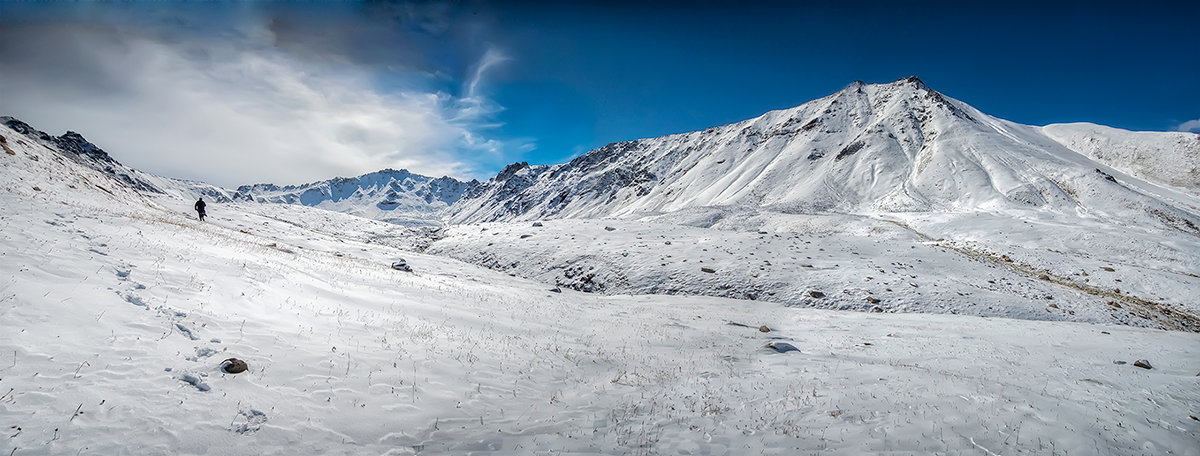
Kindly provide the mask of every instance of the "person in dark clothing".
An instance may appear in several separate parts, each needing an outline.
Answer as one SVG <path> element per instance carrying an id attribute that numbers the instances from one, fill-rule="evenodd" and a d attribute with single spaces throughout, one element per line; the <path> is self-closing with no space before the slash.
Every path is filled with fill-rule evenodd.
<path id="1" fill-rule="evenodd" d="M 206 215 L 205 210 L 206 203 L 203 200 L 201 196 L 194 206 L 198 214 L 200 221 L 203 221 Z"/>

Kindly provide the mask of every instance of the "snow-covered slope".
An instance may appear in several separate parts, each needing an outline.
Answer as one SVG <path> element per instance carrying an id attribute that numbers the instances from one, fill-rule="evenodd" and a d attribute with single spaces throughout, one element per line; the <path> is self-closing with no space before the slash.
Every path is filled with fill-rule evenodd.
<path id="1" fill-rule="evenodd" d="M 772 303 L 691 296 L 605 296 L 564 291 L 460 262 L 390 247 L 396 226 L 305 206 L 238 202 L 213 204 L 208 223 L 199 223 L 186 210 L 190 200 L 161 195 L 147 197 L 118 178 L 0 128 L 0 300 L 0 423 L 5 431 L 3 454 L 200 454 L 227 455 L 364 454 L 1148 454 L 1200 455 L 1200 334 L 1127 327 L 945 315 L 840 312 L 787 307 Z M 220 370 L 222 359 L 245 359 L 250 370 L 233 375 Z M 416 271 L 393 271 L 387 265 L 402 255 Z M 1144 358 L 1152 369 L 1133 366 Z"/>
<path id="2" fill-rule="evenodd" d="M 1043 133 L 1074 151 L 1136 177 L 1159 182 L 1189 190 L 1195 194 L 1200 193 L 1200 134 L 1180 132 L 1133 132 L 1087 123 L 1050 124 L 1040 129 Z"/>
<path id="3" fill-rule="evenodd" d="M 273 184 L 260 184 L 240 186 L 233 198 L 240 200 L 273 203 L 298 204 L 342 212 L 397 224 L 424 224 L 435 223 L 438 219 L 436 214 L 457 202 L 463 195 L 478 185 L 478 181 L 463 182 L 449 177 L 434 178 L 411 173 L 406 170 L 387 169 L 351 178 L 339 178 L 307 184 L 281 187 Z"/>
<path id="4" fill-rule="evenodd" d="M 578 157 L 567 164 L 545 167 L 514 165 L 470 193 L 451 209 L 451 220 L 459 222 L 643 216 L 705 206 L 730 206 L 788 213 L 843 212 L 866 214 L 882 212 L 1046 211 L 1064 214 L 1085 214 L 1174 227 L 1200 234 L 1200 217 L 1191 196 L 1087 158 L 1044 133 L 1042 129 L 994 118 L 931 90 L 915 77 L 872 86 L 858 82 L 835 94 L 791 109 L 772 112 L 751 120 L 697 132 L 611 144 Z M 1180 165 L 1163 162 L 1144 163 L 1137 176 L 1162 177 L 1175 186 L 1178 182 L 1166 168 Z M 1180 141 L 1178 135 L 1145 133 L 1147 150 Z M 1193 166 L 1196 159 L 1193 149 L 1184 148 L 1170 155 L 1188 158 Z"/>
<path id="5" fill-rule="evenodd" d="M 1200 309 L 1192 298 L 1200 288 L 1200 200 L 1189 181 L 1199 160 L 1194 134 L 1142 133 L 1077 126 L 1033 127 L 996 119 L 909 78 L 884 85 L 855 84 L 826 98 L 731 125 L 698 132 L 612 144 L 557 166 L 512 165 L 450 207 L 450 218 L 465 225 L 448 229 L 428 250 L 568 288 L 605 293 L 693 294 L 766 300 L 788 305 L 842 309 L 945 313 L 1129 324 L 1200 331 Z M 476 226 L 481 221 L 507 222 Z"/>
<path id="6" fill-rule="evenodd" d="M 202 182 L 183 180 L 153 175 L 121 164 L 102 149 L 86 140 L 83 136 L 70 130 L 63 135 L 55 137 L 32 127 L 26 123 L 12 117 L 4 116 L 0 120 L 9 130 L 14 142 L 26 142 L 38 145 L 51 152 L 58 151 L 64 156 L 72 159 L 90 168 L 102 172 L 143 193 L 166 195 L 187 199 L 194 199 L 201 196 L 208 197 L 210 201 L 223 202 L 231 200 L 227 190 Z"/>

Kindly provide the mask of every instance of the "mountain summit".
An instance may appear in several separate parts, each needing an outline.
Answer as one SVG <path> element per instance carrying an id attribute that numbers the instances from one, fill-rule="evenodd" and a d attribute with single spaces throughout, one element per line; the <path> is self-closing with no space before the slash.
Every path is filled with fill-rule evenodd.
<path id="1" fill-rule="evenodd" d="M 887 84 L 854 83 L 832 95 L 789 109 L 770 112 L 753 119 L 701 131 L 611 144 L 584 154 L 566 164 L 542 167 L 515 165 L 470 192 L 451 209 L 451 221 L 464 222 L 557 218 L 633 217 L 707 206 L 749 207 L 788 213 L 837 212 L 849 213 L 1000 210 L 1032 210 L 1070 213 L 1093 211 L 1102 214 L 1118 214 L 1131 207 L 1175 221 L 1188 220 L 1199 223 L 1196 216 L 1145 194 L 1151 190 L 1159 196 L 1198 190 L 1187 178 L 1163 178 L 1179 165 L 1200 176 L 1200 135 L 1152 133 L 1164 147 L 1159 154 L 1177 165 L 1126 172 L 1076 150 L 1078 145 L 1061 143 L 1054 138 L 1072 137 L 1073 127 L 1055 126 L 1053 136 L 1043 128 L 1003 121 L 928 88 L 919 78 L 910 77 Z M 1148 189 L 1164 182 L 1178 186 L 1161 191 Z M 1114 130 L 1109 136 L 1132 133 Z"/>

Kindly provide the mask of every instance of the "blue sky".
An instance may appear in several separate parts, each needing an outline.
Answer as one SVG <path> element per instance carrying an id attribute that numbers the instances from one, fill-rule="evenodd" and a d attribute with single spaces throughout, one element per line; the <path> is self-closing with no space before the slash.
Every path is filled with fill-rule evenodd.
<path id="1" fill-rule="evenodd" d="M 193 6 L 148 3 L 55 5 L 0 3 L 0 114 L 17 116 L 50 133 L 77 130 L 130 165 L 161 174 L 231 185 L 255 182 L 296 183 L 396 166 L 422 173 L 486 179 L 509 162 L 558 163 L 605 143 L 695 130 L 730 123 L 828 95 L 857 79 L 877 84 L 916 74 L 934 89 L 1001 118 L 1028 124 L 1086 121 L 1133 130 L 1200 130 L 1200 64 L 1196 58 L 1196 2 L 892 2 L 766 2 L 749 6 L 706 2 L 414 3 L 228 3 Z"/>

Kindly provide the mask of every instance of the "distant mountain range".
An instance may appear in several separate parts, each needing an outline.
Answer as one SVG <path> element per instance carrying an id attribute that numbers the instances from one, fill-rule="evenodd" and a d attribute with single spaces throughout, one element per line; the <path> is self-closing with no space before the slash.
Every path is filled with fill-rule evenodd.
<path id="1" fill-rule="evenodd" d="M 434 178 L 411 173 L 406 170 L 387 169 L 351 178 L 338 178 L 301 185 L 281 186 L 270 184 L 243 185 L 232 194 L 233 200 L 294 204 L 317 207 L 400 224 L 425 223 L 460 200 L 469 191 L 479 186 L 479 182 L 474 180 L 467 182 L 448 177 Z"/>
<path id="2" fill-rule="evenodd" d="M 7 126 L 50 146 L 55 146 L 145 192 L 206 194 L 219 201 L 236 200 L 313 206 L 401 224 L 452 223 L 560 218 L 632 217 L 672 212 L 692 207 L 733 206 L 789 213 L 834 212 L 842 213 L 1034 210 L 1149 221 L 1200 234 L 1200 210 L 1189 202 L 1200 192 L 1200 134 L 1167 132 L 1132 132 L 1089 124 L 1057 124 L 1038 128 L 998 119 L 932 90 L 914 76 L 888 84 L 853 83 L 842 91 L 791 109 L 770 112 L 754 119 L 695 132 L 610 144 L 559 165 L 511 164 L 486 182 L 429 177 L 391 168 L 351 178 L 339 178 L 299 185 L 254 184 L 228 191 L 204 184 L 161 178 L 125 167 L 73 131 L 55 138 L 12 118 L 2 118 Z"/>

